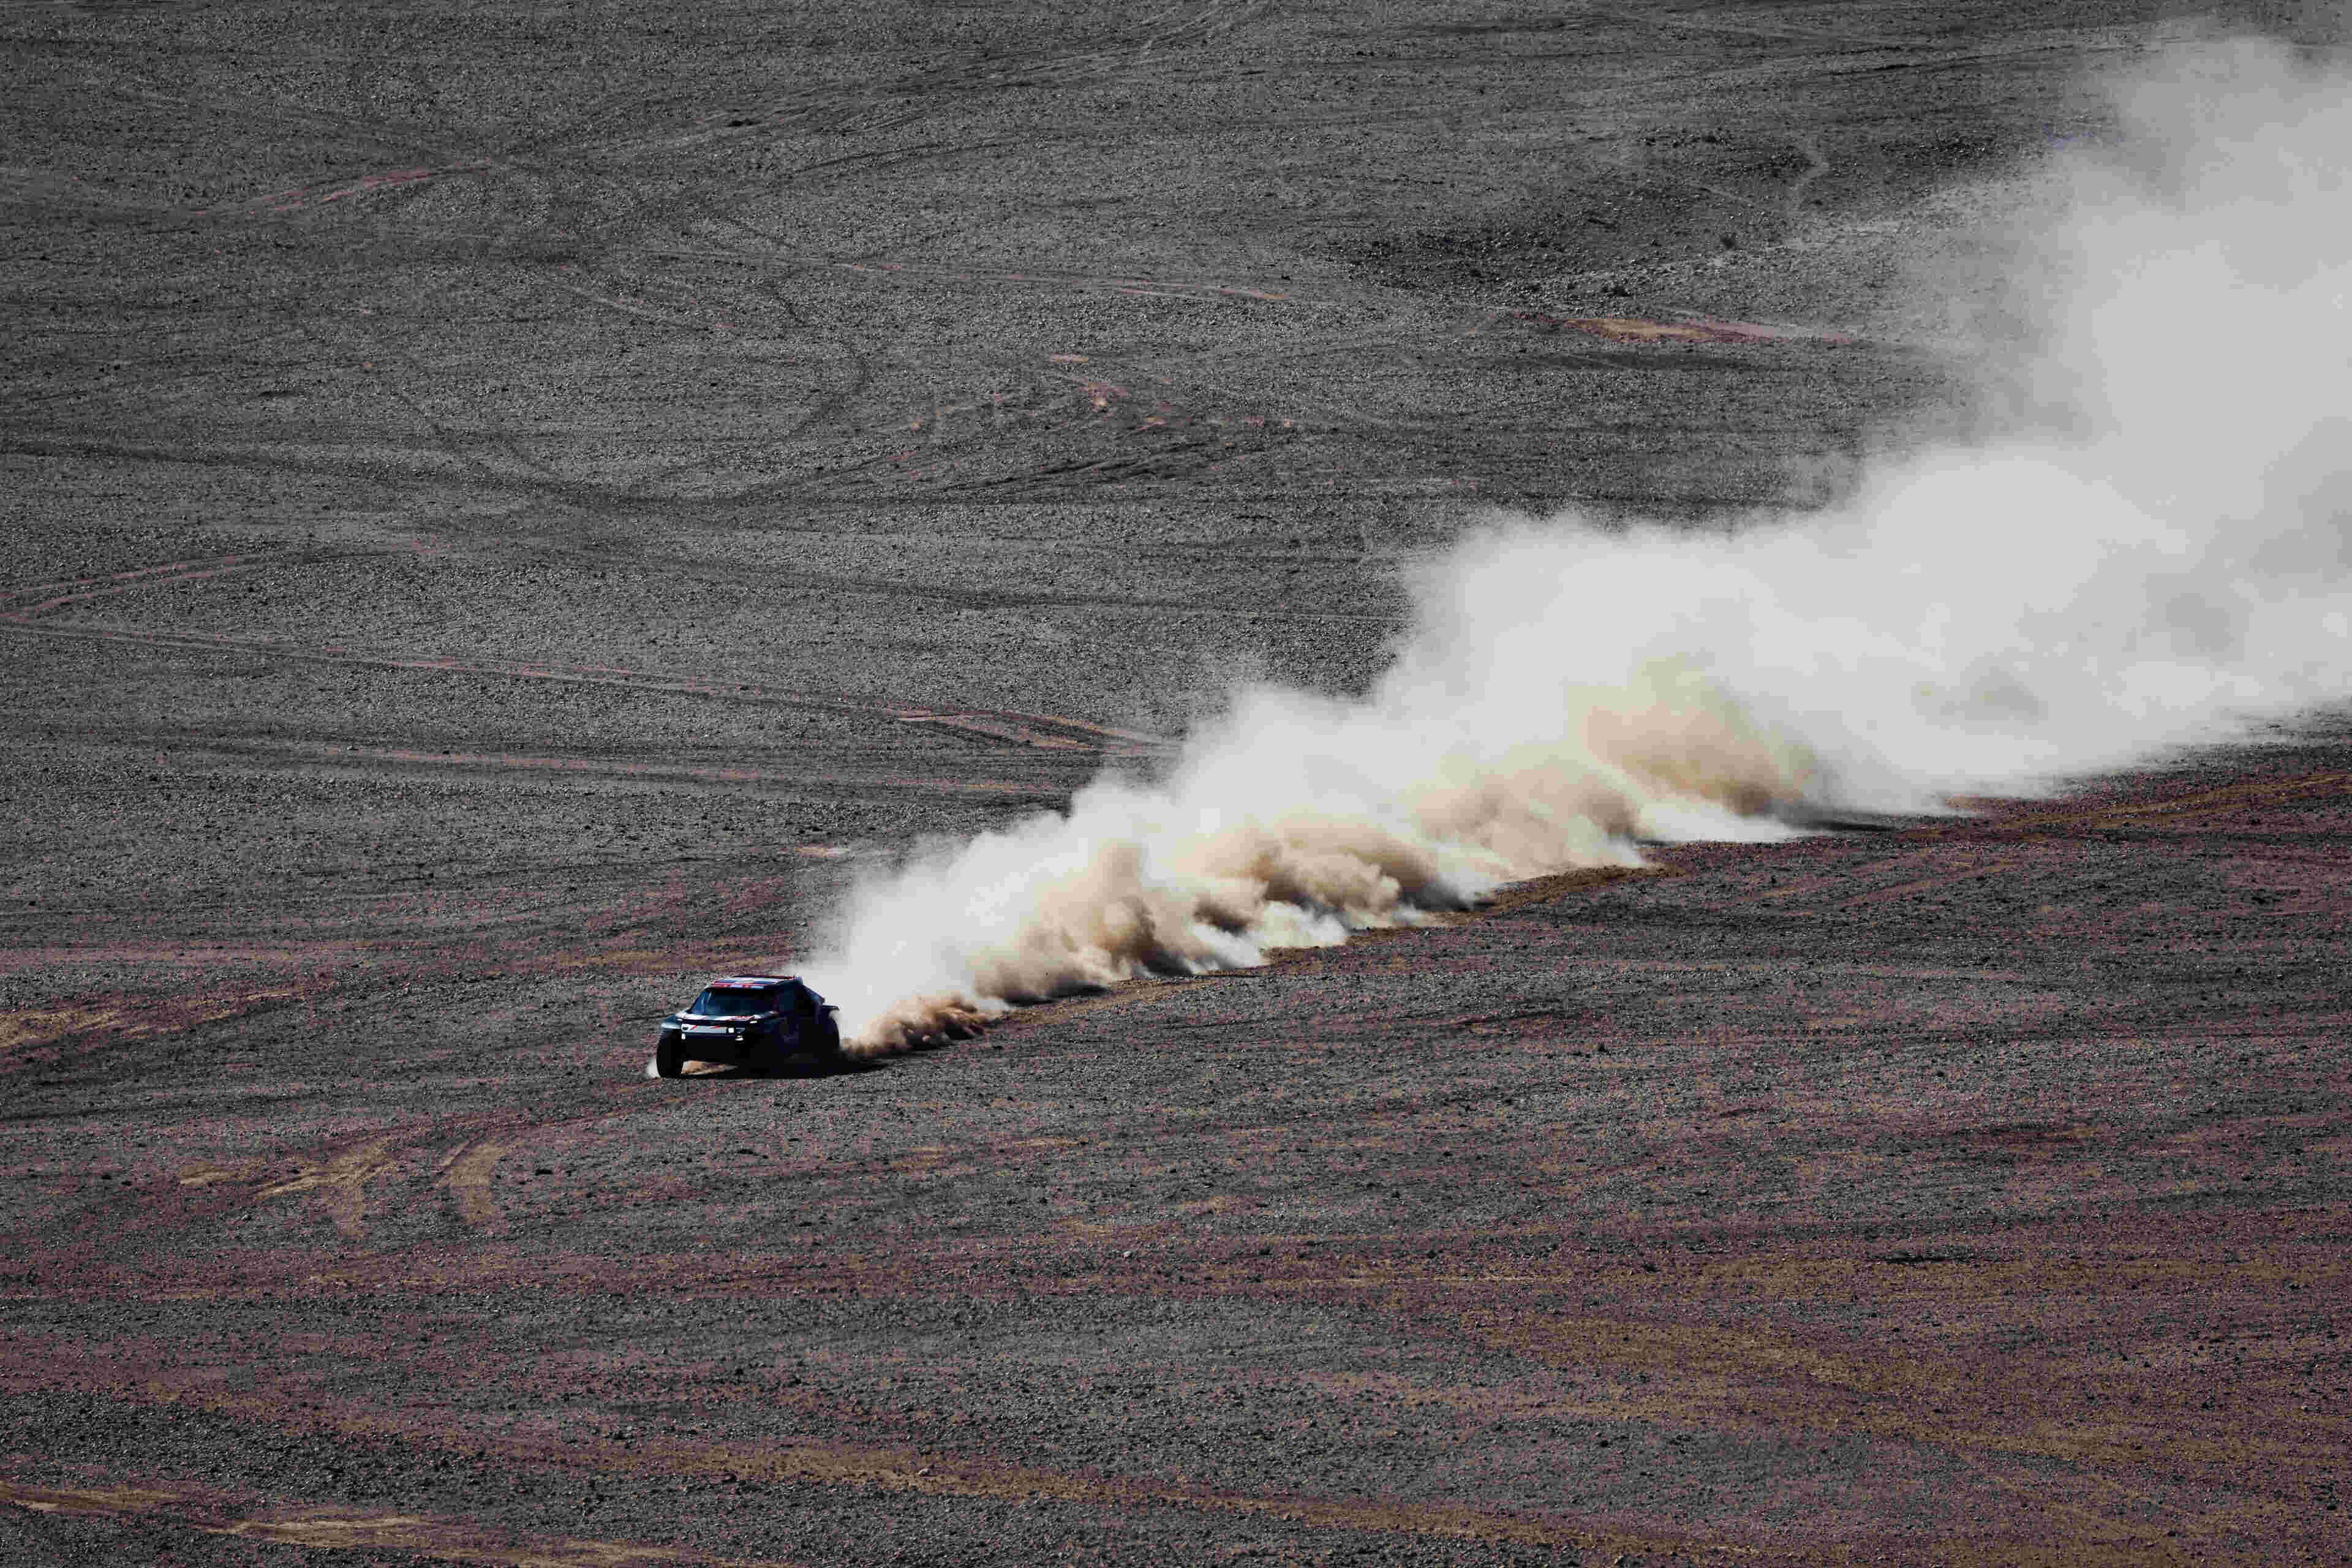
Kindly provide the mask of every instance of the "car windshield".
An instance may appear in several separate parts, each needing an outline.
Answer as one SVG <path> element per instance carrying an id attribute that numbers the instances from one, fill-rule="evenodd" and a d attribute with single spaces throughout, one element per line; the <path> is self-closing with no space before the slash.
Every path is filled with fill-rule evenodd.
<path id="1" fill-rule="evenodd" d="M 714 986 L 706 989 L 688 1011 L 706 1016 L 746 1016 L 774 1010 L 777 1005 L 776 993 L 772 989 Z"/>

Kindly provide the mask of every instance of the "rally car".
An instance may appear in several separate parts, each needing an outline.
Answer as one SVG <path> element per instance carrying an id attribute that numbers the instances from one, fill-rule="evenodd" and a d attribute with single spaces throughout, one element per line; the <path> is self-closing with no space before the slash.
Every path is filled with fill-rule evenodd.
<path id="1" fill-rule="evenodd" d="M 662 1020 L 654 1061 L 656 1075 L 665 1078 L 678 1077 L 688 1060 L 740 1065 L 759 1071 L 777 1071 L 796 1058 L 822 1066 L 835 1066 L 845 1061 L 835 1008 L 795 976 L 751 975 L 724 978 L 709 984 L 689 1006 Z"/>

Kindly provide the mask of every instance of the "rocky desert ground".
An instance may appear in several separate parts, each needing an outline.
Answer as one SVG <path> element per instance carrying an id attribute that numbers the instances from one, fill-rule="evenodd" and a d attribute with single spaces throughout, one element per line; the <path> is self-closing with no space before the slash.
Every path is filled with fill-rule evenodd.
<path id="1" fill-rule="evenodd" d="M 2339 710 L 2060 793 L 1530 883 L 1433 927 L 1027 1009 L 981 1037 L 833 1074 L 643 1076 L 655 1021 L 714 973 L 793 963 L 846 879 L 908 843 L 1057 806 L 1105 765 L 1148 766 L 1238 678 L 1360 691 L 1397 635 L 1409 568 L 1499 506 L 1727 524 L 1820 505 L 1885 440 L 1951 422 L 1985 306 L 1981 228 L 2022 163 L 2105 126 L 2096 81 L 2206 15 L 2158 3 L 878 5 L 13 4 L 5 6 L 0 387 L 0 1560 L 19 1563 L 1958 1563 L 2346 1562 L 2352 1084 L 2352 718 Z M 2319 12 L 2273 6 L 2220 19 L 2318 42 Z"/>

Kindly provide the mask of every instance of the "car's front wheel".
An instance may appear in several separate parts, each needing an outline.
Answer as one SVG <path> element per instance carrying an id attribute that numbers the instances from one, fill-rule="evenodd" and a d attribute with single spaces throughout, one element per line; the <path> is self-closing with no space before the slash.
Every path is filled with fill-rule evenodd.
<path id="1" fill-rule="evenodd" d="M 664 1033 L 658 1039 L 655 1055 L 656 1076 L 666 1079 L 681 1077 L 686 1058 L 681 1037 Z"/>

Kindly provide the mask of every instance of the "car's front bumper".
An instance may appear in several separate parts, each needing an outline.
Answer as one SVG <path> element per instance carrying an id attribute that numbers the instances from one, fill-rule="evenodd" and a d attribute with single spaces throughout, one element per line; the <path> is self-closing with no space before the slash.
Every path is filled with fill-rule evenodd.
<path id="1" fill-rule="evenodd" d="M 667 1032 L 677 1036 L 683 1057 L 688 1060 L 737 1064 L 745 1063 L 764 1053 L 765 1046 L 757 1030 L 714 1026 L 693 1026 Z"/>

